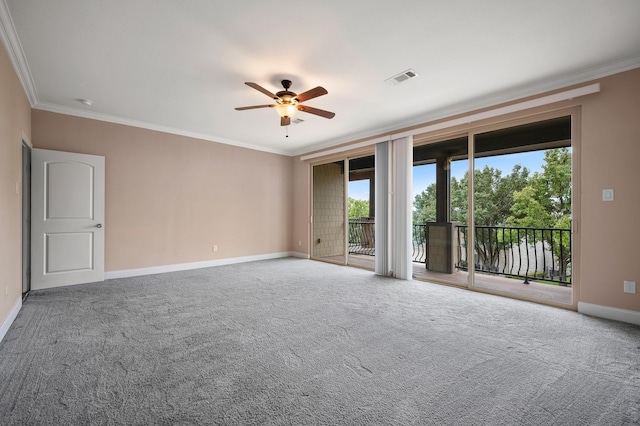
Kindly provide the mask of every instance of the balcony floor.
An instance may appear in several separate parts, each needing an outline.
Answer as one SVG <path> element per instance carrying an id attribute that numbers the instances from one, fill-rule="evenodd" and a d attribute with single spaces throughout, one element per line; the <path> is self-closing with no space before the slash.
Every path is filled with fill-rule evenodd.
<path id="1" fill-rule="evenodd" d="M 500 276 L 475 272 L 475 287 L 496 292 L 528 299 L 568 305 L 572 305 L 572 288 L 532 282 L 527 285 L 520 279 L 513 279 Z M 413 263 L 413 277 L 418 280 L 467 287 L 468 273 L 464 271 L 457 271 L 451 274 L 430 271 L 426 269 L 423 263 Z M 375 261 L 373 256 L 357 255 L 349 255 L 348 265 L 374 271 Z M 327 260 L 341 262 L 345 260 L 341 257 L 324 258 Z"/>

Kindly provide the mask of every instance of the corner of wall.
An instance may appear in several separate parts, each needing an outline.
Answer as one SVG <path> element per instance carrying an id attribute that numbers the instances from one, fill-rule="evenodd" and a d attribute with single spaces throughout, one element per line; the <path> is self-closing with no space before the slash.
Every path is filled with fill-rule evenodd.
<path id="1" fill-rule="evenodd" d="M 0 326 L 0 342 L 2 341 L 16 318 L 22 306 L 22 299 L 18 297 L 18 299 L 9 313 L 5 319 Z"/>

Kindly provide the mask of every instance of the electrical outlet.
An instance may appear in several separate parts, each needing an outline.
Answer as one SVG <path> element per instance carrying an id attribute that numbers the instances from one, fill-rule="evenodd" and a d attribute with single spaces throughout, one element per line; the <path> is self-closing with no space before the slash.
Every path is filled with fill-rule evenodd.
<path id="1" fill-rule="evenodd" d="M 602 201 L 614 201 L 614 190 L 612 189 L 603 189 L 602 192 Z"/>
<path id="2" fill-rule="evenodd" d="M 218 247 L 217 245 L 213 245 L 213 252 L 217 252 L 218 251 Z"/>
<path id="3" fill-rule="evenodd" d="M 298 244 L 301 248 L 302 245 L 302 242 L 300 239 Z"/>
<path id="4" fill-rule="evenodd" d="M 636 282 L 632 281 L 624 281 L 624 293 L 636 294 Z"/>

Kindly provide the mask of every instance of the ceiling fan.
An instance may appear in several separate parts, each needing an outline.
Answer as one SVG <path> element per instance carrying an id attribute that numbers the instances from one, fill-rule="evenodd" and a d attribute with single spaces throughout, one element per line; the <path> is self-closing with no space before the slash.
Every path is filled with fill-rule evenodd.
<path id="1" fill-rule="evenodd" d="M 291 121 L 291 117 L 298 111 L 309 113 L 330 119 L 334 117 L 335 113 L 301 104 L 302 102 L 327 94 L 327 90 L 319 86 L 300 94 L 288 91 L 292 84 L 291 80 L 282 80 L 281 83 L 285 90 L 278 92 L 274 94 L 255 83 L 251 82 L 246 82 L 245 84 L 261 92 L 270 97 L 277 103 L 274 104 L 260 105 L 234 108 L 238 111 L 261 108 L 275 108 L 281 118 L 281 126 L 288 126 Z"/>

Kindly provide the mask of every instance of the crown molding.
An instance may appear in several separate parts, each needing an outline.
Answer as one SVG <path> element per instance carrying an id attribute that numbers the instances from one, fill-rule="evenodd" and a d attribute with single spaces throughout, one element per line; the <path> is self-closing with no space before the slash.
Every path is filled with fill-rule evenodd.
<path id="1" fill-rule="evenodd" d="M 32 107 L 37 103 L 37 94 L 34 82 L 32 77 L 20 42 L 18 37 L 7 5 L 5 0 L 0 0 L 0 39 L 3 44 L 16 73 L 23 87 Z"/>
<path id="2" fill-rule="evenodd" d="M 37 102 L 32 108 L 36 109 L 66 115 L 106 122 L 171 134 L 239 147 L 264 152 L 288 156 L 292 156 L 291 152 L 287 151 L 278 150 L 262 146 L 250 144 L 211 135 L 168 126 L 104 114 L 79 109 L 41 102 Z"/>

